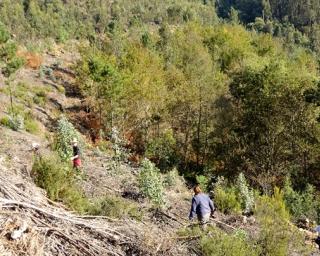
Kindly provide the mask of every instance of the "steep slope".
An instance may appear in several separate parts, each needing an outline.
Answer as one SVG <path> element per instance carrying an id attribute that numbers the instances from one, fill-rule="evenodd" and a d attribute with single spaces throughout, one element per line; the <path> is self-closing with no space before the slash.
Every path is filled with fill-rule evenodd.
<path id="1" fill-rule="evenodd" d="M 39 76 L 38 71 L 27 68 L 22 69 L 16 78 L 19 83 L 15 89 L 19 92 L 21 84 L 25 84 L 28 91 L 25 96 L 16 95 L 14 99 L 15 105 L 24 106 L 23 112 L 30 111 L 42 128 L 38 135 L 33 135 L 25 131 L 14 131 L 5 127 L 1 127 L 0 159 L 0 175 L 1 191 L 0 202 L 3 210 L 0 214 L 2 232 L 1 238 L 1 253 L 8 255 L 21 255 L 20 251 L 24 251 L 24 255 L 161 255 L 188 255 L 188 247 L 176 241 L 176 230 L 180 228 L 183 223 L 171 215 L 185 214 L 188 210 L 189 200 L 189 194 L 183 184 L 176 191 L 172 190 L 167 193 L 168 200 L 172 206 L 172 212 L 165 214 L 160 211 L 153 210 L 148 201 L 141 196 L 137 187 L 137 175 L 140 170 L 120 161 L 115 160 L 109 155 L 91 147 L 84 151 L 84 165 L 83 169 L 87 177 L 78 181 L 88 197 L 95 199 L 100 198 L 107 194 L 125 198 L 138 203 L 142 218 L 138 220 L 131 218 L 116 219 L 105 217 L 80 217 L 69 211 L 62 204 L 53 202 L 46 197 L 45 191 L 39 188 L 34 184 L 31 170 L 34 157 L 31 147 L 33 142 L 40 143 L 40 152 L 43 157 L 52 154 L 50 147 L 50 134 L 55 130 L 56 120 L 62 112 L 72 118 L 81 106 L 81 100 L 74 97 L 73 91 L 68 92 L 70 97 L 63 95 L 59 90 L 58 85 L 63 84 L 67 91 L 69 85 L 72 81 L 72 74 L 68 73 L 68 67 L 71 63 L 66 61 L 67 54 L 61 59 L 51 54 L 44 55 L 43 66 L 47 69 L 54 69 L 55 62 L 65 63 L 55 73 L 54 79 L 47 74 L 43 77 Z M 47 90 L 45 103 L 41 106 L 37 104 L 28 105 L 26 99 L 34 97 L 39 89 Z M 3 92 L 1 104 L 1 116 L 6 116 L 10 97 Z M 27 227 L 20 238 L 14 241 L 11 237 L 15 230 L 23 229 Z M 6 86 L 2 84 L 2 89 L 5 93 Z"/>

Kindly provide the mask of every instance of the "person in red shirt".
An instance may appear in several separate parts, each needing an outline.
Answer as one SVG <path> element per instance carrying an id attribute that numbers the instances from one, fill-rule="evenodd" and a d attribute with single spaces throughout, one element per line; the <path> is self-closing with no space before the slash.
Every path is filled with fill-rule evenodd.
<path id="1" fill-rule="evenodd" d="M 80 150 L 78 146 L 78 143 L 76 138 L 75 137 L 72 141 L 73 153 L 73 157 L 71 157 L 71 159 L 73 162 L 73 168 L 78 169 L 80 169 L 81 165 Z"/>

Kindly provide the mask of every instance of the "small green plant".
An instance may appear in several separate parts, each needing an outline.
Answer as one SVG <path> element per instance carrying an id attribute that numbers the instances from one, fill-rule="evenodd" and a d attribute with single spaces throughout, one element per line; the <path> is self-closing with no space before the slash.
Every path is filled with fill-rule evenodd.
<path id="1" fill-rule="evenodd" d="M 174 187 L 177 183 L 177 179 L 179 178 L 178 170 L 175 168 L 173 169 L 167 173 L 164 177 L 164 183 L 165 187 L 170 188 Z"/>
<path id="2" fill-rule="evenodd" d="M 10 125 L 10 121 L 8 116 L 5 116 L 0 119 L 0 123 L 3 127 L 4 126 L 11 128 Z"/>
<path id="3" fill-rule="evenodd" d="M 245 177 L 243 174 L 244 173 L 240 173 L 237 180 L 237 188 L 239 196 L 241 200 L 242 206 L 243 211 L 244 209 L 244 213 L 249 213 L 253 210 L 254 204 L 254 195 L 253 190 L 250 189 Z"/>
<path id="4" fill-rule="evenodd" d="M 228 187 L 223 179 L 220 178 L 215 185 L 214 194 L 214 201 L 218 209 L 222 212 L 226 214 L 234 213 L 238 213 L 237 214 L 241 212 L 241 205 L 239 201 L 237 196 L 235 187 Z"/>
<path id="5" fill-rule="evenodd" d="M 121 161 L 123 161 L 128 158 L 128 154 L 127 150 L 123 147 L 124 142 L 120 136 L 120 134 L 117 128 L 115 127 L 113 127 L 111 131 L 111 136 L 112 148 L 114 152 L 114 154 L 113 159 L 114 159 L 116 164 L 118 165 Z M 105 137 L 103 132 L 104 131 L 100 130 L 100 138 L 104 138 Z"/>
<path id="6" fill-rule="evenodd" d="M 232 234 L 227 234 L 223 232 L 218 229 L 212 229 L 210 232 L 210 236 L 203 236 L 200 241 L 200 245 L 203 253 L 205 256 L 209 256 L 213 255 L 218 256 L 256 256 L 260 255 L 260 248 L 253 242 L 246 235 L 243 230 L 237 230 Z"/>
<path id="7" fill-rule="evenodd" d="M 163 186 L 163 182 L 160 173 L 159 169 L 155 167 L 155 166 L 150 160 L 146 159 L 142 162 L 142 168 L 138 179 L 139 181 L 139 187 L 143 195 L 150 199 L 154 204 L 156 207 L 160 207 L 164 206 L 165 202 L 164 199 Z"/>
<path id="8" fill-rule="evenodd" d="M 22 115 L 18 114 L 16 115 L 10 115 L 8 118 L 9 122 L 7 123 L 9 124 L 8 127 L 9 127 L 13 130 L 16 131 L 23 130 L 24 128 L 24 117 Z"/>
<path id="9" fill-rule="evenodd" d="M 82 148 L 84 147 L 84 143 L 79 132 L 75 129 L 73 125 L 69 122 L 65 116 L 63 116 L 58 120 L 57 135 L 56 139 L 55 148 L 59 155 L 64 161 L 68 161 L 71 157 L 73 154 L 71 143 L 74 138 L 76 138 L 77 139 L 80 146 Z"/>

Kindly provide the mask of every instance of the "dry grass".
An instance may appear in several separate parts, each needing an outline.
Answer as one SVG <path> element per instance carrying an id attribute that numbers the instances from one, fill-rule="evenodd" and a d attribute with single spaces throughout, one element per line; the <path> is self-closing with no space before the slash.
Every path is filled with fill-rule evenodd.
<path id="1" fill-rule="evenodd" d="M 17 52 L 17 56 L 18 56 L 26 60 L 26 66 L 32 69 L 37 70 L 38 70 L 40 66 L 41 66 L 43 62 L 43 57 L 38 54 L 26 51 L 21 51 L 21 50 Z"/>

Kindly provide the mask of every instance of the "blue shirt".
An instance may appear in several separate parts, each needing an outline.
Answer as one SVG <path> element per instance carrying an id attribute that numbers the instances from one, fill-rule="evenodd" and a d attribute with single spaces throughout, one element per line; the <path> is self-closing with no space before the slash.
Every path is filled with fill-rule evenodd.
<path id="1" fill-rule="evenodd" d="M 214 209 L 215 209 L 212 201 L 209 197 L 209 196 L 203 193 L 199 193 L 192 198 L 192 204 L 190 212 L 189 219 L 191 219 L 195 217 L 195 215 L 200 216 L 200 217 L 205 215 L 214 211 Z"/>

